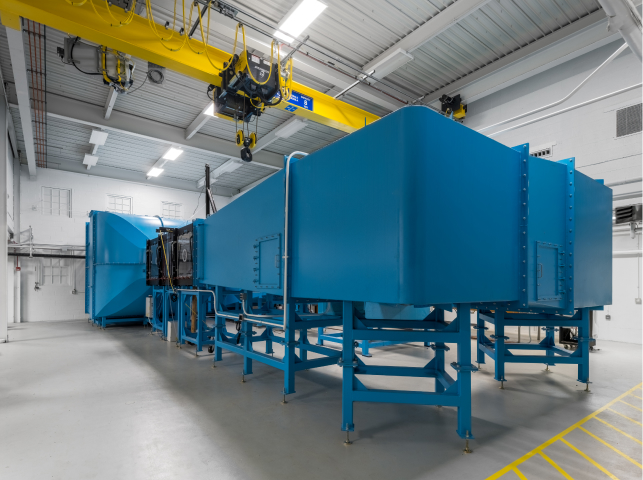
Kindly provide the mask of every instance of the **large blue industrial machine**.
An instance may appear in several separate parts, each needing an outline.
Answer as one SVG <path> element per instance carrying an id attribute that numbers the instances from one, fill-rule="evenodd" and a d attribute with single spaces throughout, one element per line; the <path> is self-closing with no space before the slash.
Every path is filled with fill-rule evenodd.
<path id="1" fill-rule="evenodd" d="M 88 228 L 88 311 L 103 322 L 115 317 L 125 320 L 142 315 L 143 299 L 154 286 L 154 296 L 160 295 L 158 329 L 169 322 L 168 310 L 179 323 L 179 344 L 187 342 L 214 349 L 214 363 L 221 361 L 223 349 L 243 355 L 243 376 L 251 374 L 254 360 L 284 370 L 283 399 L 295 391 L 295 372 L 337 363 L 343 370 L 341 429 L 352 432 L 354 402 L 379 402 L 449 406 L 458 408 L 457 432 L 467 443 L 473 436 L 471 425 L 471 374 L 477 370 L 471 359 L 471 310 L 477 311 L 477 363 L 483 364 L 487 355 L 495 360 L 496 379 L 503 383 L 505 362 L 578 364 L 578 381 L 589 384 L 590 312 L 611 303 L 611 189 L 575 170 L 573 158 L 556 162 L 528 156 L 529 146 L 507 147 L 425 107 L 406 107 L 302 159 L 287 157 L 285 168 L 212 216 L 178 230 L 152 219 L 94 212 Z M 419 342 L 434 349 L 433 359 L 422 366 L 378 366 L 356 357 L 356 346 Z M 368 389 L 360 379 L 365 375 L 400 376 L 435 379 L 414 391 Z M 507 344 L 503 329 L 509 325 L 545 327 L 545 339 L 537 344 Z M 555 346 L 554 330 L 561 327 L 571 328 L 579 348 L 569 351 Z M 143 255 L 145 240 L 156 237 L 163 251 L 147 248 L 156 268 L 148 265 L 147 286 Z M 330 332 L 315 345 L 308 341 L 308 330 L 342 326 L 341 336 Z M 446 365 L 446 350 L 456 347 L 456 361 Z M 322 340 L 341 342 L 341 350 L 325 347 Z M 283 345 L 283 357 L 274 357 L 274 343 Z M 454 321 L 445 322 L 445 311 L 457 311 Z M 493 334 L 487 335 L 487 323 L 496 326 Z M 264 352 L 255 348 L 256 343 L 265 343 Z M 511 350 L 527 351 L 527 355 L 512 354 Z"/>
<path id="2" fill-rule="evenodd" d="M 458 408 L 458 435 L 471 439 L 471 373 L 478 369 L 471 364 L 470 333 L 470 309 L 480 311 L 478 362 L 484 363 L 484 352 L 496 358 L 496 379 L 503 380 L 503 363 L 508 361 L 578 363 L 580 381 L 589 383 L 589 310 L 611 303 L 611 189 L 575 170 L 573 158 L 557 163 L 528 156 L 528 145 L 509 148 L 423 107 L 406 107 L 303 159 L 289 158 L 284 169 L 203 222 L 203 256 L 197 260 L 203 267 L 202 283 L 215 288 L 216 326 L 215 361 L 221 360 L 221 348 L 244 355 L 244 374 L 251 374 L 253 359 L 285 370 L 284 395 L 294 392 L 294 371 L 337 363 L 344 368 L 342 430 L 353 431 L 353 402 L 385 402 L 453 406 Z M 435 350 L 435 358 L 425 365 L 412 367 L 370 365 L 355 356 L 356 341 L 426 342 Z M 503 324 L 524 324 L 549 328 L 546 341 L 536 347 L 546 355 L 509 356 L 504 343 Z M 358 378 L 362 375 L 406 376 L 435 379 L 433 391 L 368 390 Z M 422 320 L 369 318 L 355 307 L 357 301 L 432 308 Z M 343 352 L 308 343 L 307 329 L 343 324 Z M 579 347 L 574 353 L 557 348 L 550 337 L 557 326 L 577 327 Z M 218 299 L 230 288 L 242 291 L 243 316 L 224 315 Z M 253 351 L 254 342 L 282 342 L 285 352 L 283 360 Z M 327 301 L 342 302 L 341 314 L 311 314 L 308 305 Z M 448 343 L 457 347 L 457 360 L 448 368 L 444 361 Z M 240 323 L 238 335 L 227 333 L 224 318 L 232 318 Z M 495 344 L 484 333 L 484 320 L 496 324 Z M 456 320 L 446 323 L 444 310 L 457 310 Z M 261 335 L 252 333 L 253 323 L 267 326 Z M 265 294 L 257 309 L 252 306 L 259 291 Z M 274 336 L 273 328 L 284 328 L 284 337 Z"/>
<path id="3" fill-rule="evenodd" d="M 147 240 L 156 236 L 156 229 L 163 226 L 179 227 L 186 222 L 156 217 L 129 215 L 108 212 L 90 211 L 90 221 L 86 223 L 86 267 L 85 312 L 89 315 L 93 323 L 103 328 L 111 324 L 145 321 L 145 299 L 151 292 L 151 288 L 146 283 L 146 264 L 145 253 Z"/>

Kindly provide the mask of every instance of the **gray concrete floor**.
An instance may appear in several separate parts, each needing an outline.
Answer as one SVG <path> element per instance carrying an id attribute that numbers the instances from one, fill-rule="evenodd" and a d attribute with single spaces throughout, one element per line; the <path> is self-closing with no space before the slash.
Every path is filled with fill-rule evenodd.
<path id="1" fill-rule="evenodd" d="M 392 404 L 356 404 L 354 444 L 346 448 L 341 430 L 341 371 L 335 366 L 297 373 L 297 393 L 289 396 L 289 404 L 281 405 L 282 373 L 255 361 L 254 374 L 241 384 L 242 358 L 228 352 L 213 370 L 211 355 L 195 358 L 193 346 L 180 350 L 141 327 L 112 327 L 103 331 L 83 321 L 22 324 L 10 327 L 10 343 L 0 346 L 0 479 L 176 479 L 195 478 L 240 479 L 484 479 L 641 382 L 641 346 L 603 341 L 591 358 L 592 394 L 586 394 L 576 380 L 576 367 L 560 365 L 547 375 L 541 365 L 508 364 L 506 390 L 499 390 L 489 363 L 473 377 L 473 454 L 462 455 L 463 442 L 456 434 L 456 409 Z M 620 479 L 641 478 L 641 469 L 596 441 L 573 431 L 569 439 Z M 433 351 L 419 346 L 393 346 L 374 350 L 369 362 L 393 365 L 424 365 Z M 559 441 L 546 452 L 574 478 L 608 478 Z M 642 446 L 609 428 L 591 425 L 596 433 L 640 463 Z M 528 480 L 563 478 L 539 456 L 520 466 Z M 429 380 L 419 381 L 420 387 L 400 378 L 372 379 L 368 385 L 429 390 Z M 641 440 L 641 427 L 612 413 L 609 421 Z M 614 406 L 641 423 L 641 411 L 624 405 Z M 501 478 L 518 479 L 512 472 Z"/>

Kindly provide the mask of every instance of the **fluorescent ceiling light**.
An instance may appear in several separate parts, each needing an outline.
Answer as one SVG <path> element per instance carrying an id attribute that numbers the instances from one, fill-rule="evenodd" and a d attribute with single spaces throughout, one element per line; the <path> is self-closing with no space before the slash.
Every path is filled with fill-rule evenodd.
<path id="1" fill-rule="evenodd" d="M 108 134 L 109 133 L 104 131 L 98 130 L 93 130 L 90 137 L 89 143 L 96 145 L 100 145 L 101 146 L 105 144 Z"/>
<path id="2" fill-rule="evenodd" d="M 279 26 L 279 30 L 293 37 L 298 37 L 328 6 L 317 0 L 301 0 L 296 3 Z"/>
<path id="3" fill-rule="evenodd" d="M 165 169 L 153 167 L 147 174 L 148 177 L 158 177 L 164 170 Z"/>
<path id="4" fill-rule="evenodd" d="M 171 147 L 163 156 L 162 158 L 168 160 L 176 160 L 183 152 L 183 150 L 177 148 Z"/>
<path id="5" fill-rule="evenodd" d="M 280 138 L 288 138 L 296 133 L 306 127 L 307 123 L 305 121 L 298 119 L 292 121 L 288 124 L 282 127 L 278 127 L 274 134 L 276 136 Z"/>
<path id="6" fill-rule="evenodd" d="M 374 65 L 372 67 L 373 71 L 368 73 L 377 79 L 381 79 L 387 76 L 415 58 L 403 49 L 398 49 Z"/>
<path id="7" fill-rule="evenodd" d="M 87 167 L 88 170 L 97 164 L 99 157 L 97 156 L 92 155 L 88 154 L 85 154 L 83 162 Z"/>
<path id="8" fill-rule="evenodd" d="M 214 103 L 210 103 L 206 108 L 203 113 L 206 115 L 210 116 L 215 117 L 214 107 Z"/>
<path id="9" fill-rule="evenodd" d="M 294 38 L 278 30 L 274 32 L 274 36 L 286 42 L 287 43 L 292 43 L 294 40 Z"/>

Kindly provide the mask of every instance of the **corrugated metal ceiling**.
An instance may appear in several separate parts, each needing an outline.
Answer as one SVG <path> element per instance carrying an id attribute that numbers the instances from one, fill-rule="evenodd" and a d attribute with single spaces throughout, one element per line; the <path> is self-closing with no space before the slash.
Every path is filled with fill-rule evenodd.
<path id="1" fill-rule="evenodd" d="M 531 0 L 527 1 L 505 0 L 494 0 L 489 3 L 413 52 L 414 60 L 387 78 L 389 81 L 403 88 L 420 93 L 431 93 L 561 28 L 601 8 L 596 0 Z"/>
<path id="2" fill-rule="evenodd" d="M 493 0 L 413 52 L 414 60 L 386 78 L 387 83 L 407 92 L 410 98 L 435 91 L 599 9 L 598 0 Z M 307 31 L 312 43 L 358 67 L 366 64 L 414 30 L 455 2 L 451 0 L 326 0 L 329 6 Z M 163 86 L 143 83 L 148 63 L 136 59 L 135 85 L 141 88 L 117 99 L 115 110 L 185 129 L 208 102 L 205 83 L 168 70 Z M 67 34 L 47 28 L 47 89 L 50 94 L 73 98 L 94 105 L 103 106 L 109 90 L 98 77 L 89 77 L 62 63 L 56 52 Z M 101 150 L 101 164 L 139 171 L 146 169 L 158 158 L 159 145 L 151 145 L 131 136 L 114 134 Z M 294 150 L 314 151 L 344 136 L 343 132 L 310 121 L 308 127 L 287 139 L 281 139 L 269 145 L 265 150 L 286 155 Z M 60 121 L 51 121 L 49 133 L 51 155 L 80 161 L 87 150 L 88 128 L 80 125 L 62 125 Z M 277 25 L 297 0 L 240 0 L 235 2 L 240 7 Z M 201 152 L 187 155 L 181 162 L 168 166 L 164 173 L 186 181 L 200 178 L 206 160 Z M 268 175 L 273 170 L 253 165 L 225 175 L 218 180 L 222 186 L 227 181 L 232 188 L 240 188 L 257 180 L 259 174 Z M 259 120 L 258 133 L 260 138 L 290 118 L 291 113 L 269 108 Z M 212 119 L 199 132 L 203 134 L 232 141 L 236 127 L 229 121 Z M 15 102 L 12 86 L 13 79 L 5 31 L 0 28 L 0 66 L 5 81 L 9 83 L 10 101 Z M 321 92 L 338 93 L 337 86 L 296 70 L 294 79 Z M 348 92 L 342 100 L 382 116 L 389 112 L 385 109 Z M 171 21 L 173 0 L 154 0 L 154 15 L 157 22 Z M 210 36 L 210 44 L 231 52 L 233 39 L 223 35 L 214 28 Z M 18 131 L 20 124 L 16 109 L 11 110 Z M 218 164 L 209 157 L 208 162 L 214 167 Z"/>

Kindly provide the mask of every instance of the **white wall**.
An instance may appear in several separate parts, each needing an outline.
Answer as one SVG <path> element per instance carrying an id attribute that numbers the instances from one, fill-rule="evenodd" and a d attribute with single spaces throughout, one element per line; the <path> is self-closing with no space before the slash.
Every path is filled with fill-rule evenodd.
<path id="1" fill-rule="evenodd" d="M 137 215 L 162 215 L 162 201 L 182 204 L 182 217 L 189 220 L 196 208 L 195 218 L 205 218 L 205 196 L 195 192 L 165 188 L 51 169 L 38 169 L 36 180 L 30 180 L 26 166 L 22 166 L 20 181 L 20 221 L 22 230 L 33 227 L 34 243 L 68 245 L 85 245 L 85 224 L 88 220 L 88 213 L 92 210 L 108 210 L 108 194 L 133 197 L 133 213 Z M 68 286 L 40 286 L 39 291 L 34 290 L 35 282 L 40 282 L 42 260 L 21 257 L 21 297 L 22 321 L 64 320 L 69 319 L 88 318 L 84 311 L 84 261 L 66 260 L 72 273 Z M 40 207 L 42 187 L 64 188 L 72 190 L 72 217 L 66 217 L 42 215 Z M 218 209 L 232 201 L 227 197 L 214 196 Z M 75 287 L 76 294 L 72 293 Z"/>
<path id="2" fill-rule="evenodd" d="M 6 168 L 7 174 L 7 218 L 8 228 L 14 233 L 14 212 L 13 205 L 14 205 L 13 192 L 14 178 L 13 173 L 14 165 L 14 160 L 12 152 L 8 141 L 6 142 L 7 148 L 7 156 L 6 154 L 7 162 Z"/>
<path id="3" fill-rule="evenodd" d="M 511 147 L 525 143 L 535 146 L 555 143 L 552 160 L 556 161 L 572 157 L 576 157 L 576 166 L 583 174 L 610 182 L 641 177 L 641 133 L 619 138 L 615 137 L 616 109 L 641 102 L 641 90 L 637 89 L 491 138 Z M 553 102 L 565 96 L 623 43 L 619 40 L 470 104 L 465 124 L 475 130 Z M 606 308 L 604 312 L 597 312 L 596 332 L 598 339 L 637 343 L 642 342 L 642 306 L 635 303 L 635 298 L 640 298 L 640 257 L 613 258 L 613 305 Z M 641 82 L 641 63 L 627 50 L 593 78 L 571 99 L 556 107 L 517 121 L 519 123 Z M 633 240 L 628 236 L 614 236 L 614 250 L 641 250 L 641 235 Z M 641 190 L 641 183 L 614 188 L 615 193 Z M 620 201 L 615 206 L 641 202 L 640 198 Z M 508 127 L 511 123 L 485 133 Z M 611 320 L 604 319 L 606 314 L 611 315 Z"/>

